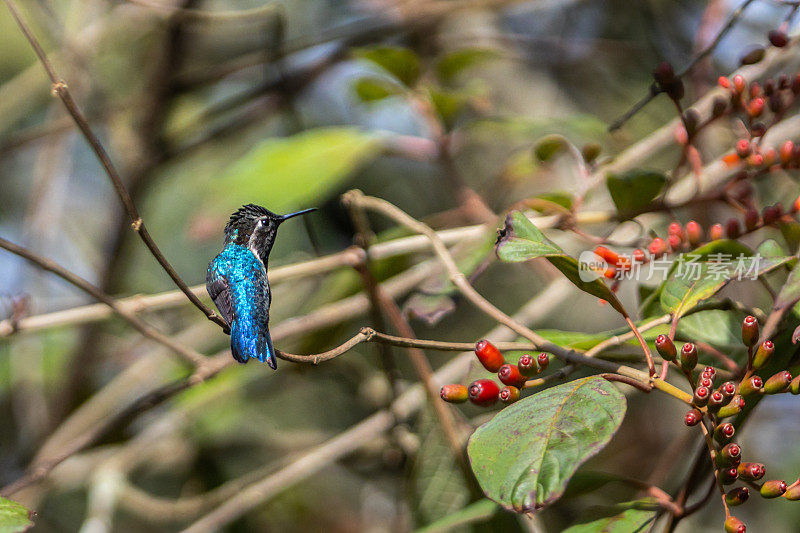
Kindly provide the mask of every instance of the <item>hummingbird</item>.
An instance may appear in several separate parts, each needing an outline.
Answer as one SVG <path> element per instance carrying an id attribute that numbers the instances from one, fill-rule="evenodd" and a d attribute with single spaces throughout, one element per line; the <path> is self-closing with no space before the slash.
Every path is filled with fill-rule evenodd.
<path id="1" fill-rule="evenodd" d="M 315 210 L 311 208 L 284 215 L 278 215 L 258 205 L 248 203 L 232 214 L 224 230 L 225 237 L 223 250 L 210 263 L 207 270 L 206 284 L 207 290 L 217 308 L 228 323 L 230 330 L 232 355 L 237 362 L 244 363 L 253 358 L 266 363 L 274 370 L 278 366 L 268 327 L 271 295 L 267 273 L 268 259 L 280 224 L 291 218 Z"/>

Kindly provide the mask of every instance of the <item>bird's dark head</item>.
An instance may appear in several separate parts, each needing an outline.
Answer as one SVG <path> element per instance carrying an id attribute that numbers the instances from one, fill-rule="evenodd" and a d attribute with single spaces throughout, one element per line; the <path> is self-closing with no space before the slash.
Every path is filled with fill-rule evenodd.
<path id="1" fill-rule="evenodd" d="M 268 256 L 274 243 L 278 227 L 281 223 L 288 219 L 314 210 L 315 208 L 308 209 L 284 215 L 278 215 L 261 206 L 249 204 L 242 207 L 232 214 L 229 221 L 225 227 L 226 242 L 232 242 L 249 248 L 266 264 Z"/>

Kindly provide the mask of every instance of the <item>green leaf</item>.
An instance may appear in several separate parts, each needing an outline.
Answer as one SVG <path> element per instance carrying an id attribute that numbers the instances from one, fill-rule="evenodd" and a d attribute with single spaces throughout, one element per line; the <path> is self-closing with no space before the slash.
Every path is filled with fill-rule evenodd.
<path id="1" fill-rule="evenodd" d="M 365 77 L 357 80 L 353 85 L 353 89 L 360 100 L 364 102 L 372 102 L 381 100 L 391 96 L 402 94 L 402 90 L 398 87 L 385 80 L 378 78 Z"/>
<path id="2" fill-rule="evenodd" d="M 773 305 L 773 309 L 780 309 L 794 306 L 800 299 L 800 263 L 798 263 L 792 270 L 777 296 Z"/>
<path id="3" fill-rule="evenodd" d="M 534 198 L 553 203 L 568 210 L 572 208 L 574 201 L 574 196 L 568 193 L 560 192 L 551 192 L 538 195 Z"/>
<path id="4" fill-rule="evenodd" d="M 570 478 L 581 464 L 601 450 L 609 441 L 621 423 L 626 409 L 625 396 L 610 383 L 599 376 L 591 376 L 553 387 L 525 398 L 500 411 L 493 419 L 477 429 L 469 439 L 468 452 L 475 475 L 486 496 L 507 508 L 520 512 L 531 512 L 552 503 L 562 495 Z"/>
<path id="5" fill-rule="evenodd" d="M 469 99 L 467 95 L 452 91 L 448 91 L 433 89 L 429 89 L 428 91 L 433 107 L 448 129 L 452 129 L 455 124 L 458 117 L 467 106 Z"/>
<path id="6" fill-rule="evenodd" d="M 544 257 L 565 255 L 564 251 L 556 244 L 551 241 L 521 212 L 515 211 L 506 218 L 505 226 L 497 243 L 497 254 L 500 259 L 506 262 L 522 262 L 538 257 Z"/>
<path id="7" fill-rule="evenodd" d="M 792 258 L 787 257 L 772 259 L 767 259 L 756 256 L 742 258 L 727 262 L 683 262 L 672 274 L 665 284 L 660 296 L 660 302 L 663 308 L 678 318 L 702 301 L 712 296 L 726 285 L 735 276 L 739 275 L 738 269 L 742 269 L 742 275 L 751 271 L 753 277 L 759 276 L 785 263 Z"/>
<path id="8" fill-rule="evenodd" d="M 534 155 L 539 162 L 548 162 L 561 152 L 571 150 L 572 146 L 571 144 L 564 136 L 556 134 L 551 134 L 545 136 L 538 140 L 534 147 Z"/>
<path id="9" fill-rule="evenodd" d="M 619 174 L 608 174 L 606 183 L 611 197 L 619 212 L 624 215 L 634 214 L 650 205 L 663 188 L 667 180 L 666 176 L 662 172 L 639 170 L 632 170 Z"/>
<path id="10" fill-rule="evenodd" d="M 266 205 L 273 211 L 300 206 L 305 207 L 308 202 L 321 198 L 344 183 L 352 173 L 381 153 L 381 144 L 375 137 L 353 128 L 341 127 L 311 129 L 290 137 L 267 139 L 236 161 L 228 173 L 212 182 L 213 198 L 224 198 L 226 202 L 216 202 L 209 208 L 226 213 L 233 211 L 232 207 L 250 203 Z"/>
<path id="11" fill-rule="evenodd" d="M 516 211 L 507 216 L 504 228 L 500 233 L 496 248 L 498 257 L 505 262 L 523 262 L 538 257 L 545 257 L 574 284 L 583 291 L 607 301 L 612 307 L 625 316 L 627 316 L 625 309 L 615 295 L 601 279 L 581 272 L 581 267 L 576 259 L 566 254 L 559 246 L 548 239 L 523 213 Z"/>
<path id="12" fill-rule="evenodd" d="M 357 57 L 370 61 L 378 65 L 395 77 L 406 86 L 413 86 L 419 77 L 420 69 L 419 57 L 410 49 L 402 47 L 382 46 L 374 46 L 376 47 L 363 48 L 359 49 L 354 52 Z"/>
<path id="13" fill-rule="evenodd" d="M 0 533 L 16 533 L 26 531 L 34 525 L 31 519 L 32 512 L 31 512 L 19 503 L 0 497 Z"/>
<path id="14" fill-rule="evenodd" d="M 781 223 L 779 228 L 790 249 L 795 250 L 800 246 L 800 223 L 794 221 L 785 223 Z"/>
<path id="15" fill-rule="evenodd" d="M 415 521 L 419 524 L 429 524 L 461 510 L 467 505 L 470 499 L 470 490 L 465 480 L 464 473 L 455 460 L 452 451 L 445 440 L 432 406 L 429 403 L 420 415 L 418 434 L 420 439 L 419 453 L 415 456 L 411 472 L 411 502 Z"/>
<path id="16" fill-rule="evenodd" d="M 444 55 L 438 62 L 436 66 L 437 77 L 444 83 L 452 83 L 456 77 L 466 70 L 484 61 L 499 56 L 495 50 L 481 48 L 468 49 L 458 50 Z"/>
<path id="17" fill-rule="evenodd" d="M 655 519 L 658 506 L 653 502 L 646 500 L 631 502 L 597 510 L 567 529 L 562 533 L 646 533 Z M 630 508 L 621 511 L 625 506 Z"/>
<path id="18" fill-rule="evenodd" d="M 450 531 L 457 527 L 461 526 L 485 521 L 492 517 L 498 510 L 499 506 L 493 501 L 486 499 L 481 499 L 458 511 L 442 518 L 420 529 L 416 530 L 416 533 L 437 533 Z"/>

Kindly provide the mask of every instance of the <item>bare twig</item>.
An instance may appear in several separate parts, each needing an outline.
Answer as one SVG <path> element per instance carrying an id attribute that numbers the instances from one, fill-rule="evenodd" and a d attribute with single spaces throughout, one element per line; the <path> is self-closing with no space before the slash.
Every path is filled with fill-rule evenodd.
<path id="1" fill-rule="evenodd" d="M 98 159 L 112 183 L 131 220 L 131 227 L 139 236 L 164 270 L 189 300 L 211 320 L 227 331 L 228 326 L 224 319 L 203 303 L 189 288 L 165 257 L 151 237 L 134 203 L 113 163 L 73 98 L 65 81 L 60 78 L 52 65 L 38 40 L 21 15 L 14 0 L 4 0 L 18 26 L 27 39 L 48 75 L 52 83 L 52 91 L 55 96 L 59 97 Z"/>
<path id="2" fill-rule="evenodd" d="M 677 77 L 681 78 L 691 71 L 697 64 L 711 54 L 725 36 L 733 27 L 741 16 L 743 12 L 754 0 L 745 0 L 738 8 L 733 11 L 725 24 L 719 31 L 711 43 L 694 57 L 685 67 L 676 73 Z M 611 124 L 607 130 L 613 132 L 619 129 L 642 109 L 661 92 L 653 85 L 647 95 L 638 101 L 625 113 Z"/>
<path id="3" fill-rule="evenodd" d="M 115 313 L 126 321 L 144 336 L 169 348 L 195 366 L 202 364 L 207 359 L 203 355 L 174 341 L 140 318 L 126 307 L 121 305 L 115 300 L 86 280 L 67 270 L 53 261 L 42 257 L 27 249 L 4 239 L 0 237 L 0 247 L 25 259 L 35 264 L 44 270 L 51 272 L 83 291 L 110 308 Z"/>

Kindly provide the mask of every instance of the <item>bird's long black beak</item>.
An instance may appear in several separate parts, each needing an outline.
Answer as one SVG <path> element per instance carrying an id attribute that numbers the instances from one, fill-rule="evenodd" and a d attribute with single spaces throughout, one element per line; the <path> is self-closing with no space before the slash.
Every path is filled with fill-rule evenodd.
<path id="1" fill-rule="evenodd" d="M 288 214 L 283 215 L 279 217 L 279 222 L 283 223 L 282 222 L 291 218 L 313 211 L 314 211 L 318 208 L 308 208 L 310 209 L 306 209 Z"/>

